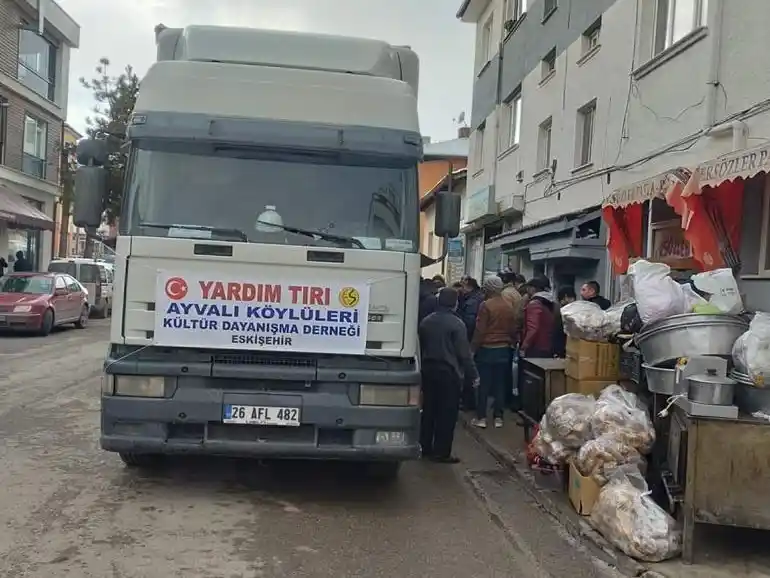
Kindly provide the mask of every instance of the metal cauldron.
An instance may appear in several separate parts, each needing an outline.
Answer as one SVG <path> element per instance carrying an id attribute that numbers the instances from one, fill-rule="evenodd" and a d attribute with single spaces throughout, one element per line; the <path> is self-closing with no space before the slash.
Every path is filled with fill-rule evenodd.
<path id="1" fill-rule="evenodd" d="M 648 365 L 655 366 L 670 360 L 682 357 L 711 356 L 731 357 L 732 347 L 738 337 L 748 330 L 749 323 L 741 317 L 729 315 L 686 314 L 675 316 L 649 324 L 636 336 L 635 341 L 643 356 L 644 360 Z"/>

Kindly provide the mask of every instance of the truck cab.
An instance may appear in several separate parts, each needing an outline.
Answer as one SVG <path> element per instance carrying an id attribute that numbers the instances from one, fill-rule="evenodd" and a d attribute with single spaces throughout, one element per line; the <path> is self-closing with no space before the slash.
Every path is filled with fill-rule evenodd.
<path id="1" fill-rule="evenodd" d="M 128 131 L 129 153 L 116 253 L 110 352 L 106 360 L 101 415 L 101 445 L 131 465 L 145 465 L 165 454 L 211 454 L 260 457 L 357 460 L 368 463 L 377 471 L 395 475 L 401 462 L 419 457 L 420 369 L 416 328 L 420 271 L 417 166 L 423 154 L 417 114 L 418 58 L 410 49 L 372 40 L 261 30 L 199 26 L 174 29 L 157 27 L 158 60 L 144 76 Z M 78 151 L 76 222 L 88 227 L 101 217 L 98 200 L 105 185 L 104 153 L 97 142 L 84 141 Z M 451 199 L 440 212 L 459 225 L 459 200 Z"/>

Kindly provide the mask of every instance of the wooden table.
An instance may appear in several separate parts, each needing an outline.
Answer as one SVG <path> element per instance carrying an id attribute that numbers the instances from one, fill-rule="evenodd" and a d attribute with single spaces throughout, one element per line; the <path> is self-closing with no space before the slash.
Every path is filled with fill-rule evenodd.
<path id="1" fill-rule="evenodd" d="M 683 527 L 683 560 L 690 565 L 694 559 L 694 532 L 697 524 L 707 524 L 770 530 L 770 422 L 747 416 L 732 420 L 691 416 L 676 405 L 672 417 L 669 464 L 678 470 L 676 482 L 679 486 Z M 672 459 L 671 454 L 678 452 L 680 457 Z"/>
<path id="2" fill-rule="evenodd" d="M 564 371 L 566 363 L 566 359 L 540 358 L 521 358 L 519 362 L 519 380 L 518 384 L 522 407 L 520 414 L 524 420 L 525 428 L 525 441 L 530 442 L 532 426 L 540 422 L 548 405 L 553 399 L 566 393 L 566 381 Z"/>

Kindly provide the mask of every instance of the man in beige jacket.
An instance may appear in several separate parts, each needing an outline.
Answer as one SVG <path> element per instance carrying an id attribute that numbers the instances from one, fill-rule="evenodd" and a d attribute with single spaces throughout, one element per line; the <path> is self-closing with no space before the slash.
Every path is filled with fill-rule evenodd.
<path id="1" fill-rule="evenodd" d="M 516 312 L 516 318 L 517 330 L 521 330 L 523 321 L 524 301 L 520 291 L 521 286 L 526 282 L 523 276 L 517 274 L 510 271 L 504 271 L 499 275 L 504 284 L 504 288 L 502 294 L 503 298 L 510 304 L 511 304 Z"/>

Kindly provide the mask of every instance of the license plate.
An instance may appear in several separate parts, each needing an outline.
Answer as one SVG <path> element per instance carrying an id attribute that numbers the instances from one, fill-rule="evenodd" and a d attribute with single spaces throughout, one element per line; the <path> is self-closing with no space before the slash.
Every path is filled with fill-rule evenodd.
<path id="1" fill-rule="evenodd" d="M 226 405 L 224 408 L 223 423 L 272 426 L 283 426 L 296 427 L 300 426 L 300 412 L 299 408 L 279 407 L 249 406 L 239 405 Z"/>

